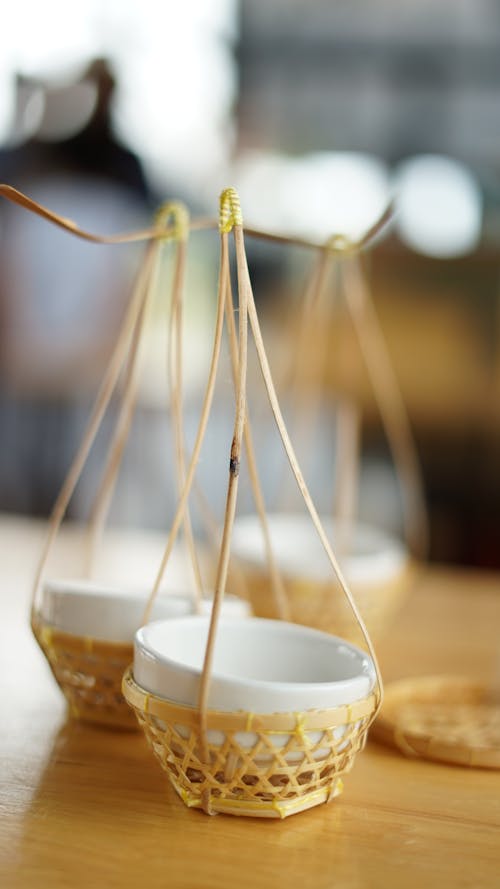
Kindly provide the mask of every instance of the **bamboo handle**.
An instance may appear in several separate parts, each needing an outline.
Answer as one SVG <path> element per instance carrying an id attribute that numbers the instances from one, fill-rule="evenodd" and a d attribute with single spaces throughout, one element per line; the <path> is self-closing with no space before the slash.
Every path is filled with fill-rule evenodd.
<path id="1" fill-rule="evenodd" d="M 231 536 L 235 513 L 238 485 L 242 442 L 246 416 L 246 395 L 248 352 L 248 303 L 251 287 L 245 251 L 240 207 L 238 197 L 234 189 L 227 189 L 222 193 L 220 201 L 220 229 L 222 242 L 226 242 L 225 257 L 225 265 L 222 273 L 227 277 L 229 266 L 227 243 L 228 231 L 233 230 L 236 254 L 239 302 L 238 356 L 239 360 L 236 393 L 236 404 L 233 435 L 230 452 L 228 482 L 223 531 L 211 614 L 206 648 L 200 683 L 198 705 L 199 709 L 202 757 L 207 762 L 209 758 L 206 729 L 208 696 L 216 634 L 226 584 L 230 551 Z"/>
<path id="2" fill-rule="evenodd" d="M 289 605 L 283 581 L 273 552 L 264 498 L 257 465 L 249 414 L 247 409 L 244 430 L 244 440 L 248 463 L 249 474 L 255 503 L 261 526 L 264 542 L 266 557 L 268 564 L 275 607 L 279 618 L 285 620 L 290 619 Z M 236 390 L 239 371 L 239 363 L 238 346 L 233 311 L 232 291 L 229 270 L 228 268 L 227 273 L 226 304 L 226 316 L 229 335 L 229 341 L 233 380 L 233 384 Z"/>

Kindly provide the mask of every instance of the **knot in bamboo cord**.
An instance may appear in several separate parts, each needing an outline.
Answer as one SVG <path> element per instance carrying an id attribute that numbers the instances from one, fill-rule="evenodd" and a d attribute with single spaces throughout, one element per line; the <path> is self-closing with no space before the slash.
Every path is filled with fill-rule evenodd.
<path id="1" fill-rule="evenodd" d="M 220 233 L 229 233 L 235 225 L 243 226 L 243 220 L 239 197 L 235 189 L 231 187 L 222 191 L 220 198 L 219 221 L 219 229 Z"/>
<path id="2" fill-rule="evenodd" d="M 188 209 L 182 202 L 168 201 L 161 205 L 158 209 L 155 215 L 155 227 L 159 229 L 157 236 L 160 240 L 167 240 L 186 241 L 188 238 L 190 223 L 190 218 Z"/>
<path id="3" fill-rule="evenodd" d="M 352 240 L 346 235 L 337 233 L 328 238 L 324 246 L 331 252 L 345 255 L 351 253 L 355 252 L 358 247 L 357 242 Z"/>

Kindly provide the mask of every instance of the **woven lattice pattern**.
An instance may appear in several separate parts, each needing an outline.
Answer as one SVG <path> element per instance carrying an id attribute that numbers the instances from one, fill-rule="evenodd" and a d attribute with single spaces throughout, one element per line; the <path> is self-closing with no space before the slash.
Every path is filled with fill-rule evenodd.
<path id="1" fill-rule="evenodd" d="M 72 717 L 88 721 L 128 729 L 137 729 L 137 724 L 121 692 L 122 675 L 133 657 L 133 644 L 108 642 L 69 634 L 49 626 L 35 617 L 31 623 L 34 634 L 48 661 L 55 679 L 66 697 Z"/>
<path id="2" fill-rule="evenodd" d="M 290 613 L 289 620 L 337 635 L 347 640 L 359 643 L 359 634 L 349 606 L 338 592 L 334 580 L 328 583 L 320 583 L 305 579 L 283 577 Z M 353 589 L 356 601 L 367 628 L 372 637 L 380 637 L 388 627 L 410 592 L 416 571 L 414 565 L 409 565 L 396 577 L 384 584 L 357 585 Z M 244 573 L 249 601 L 256 616 L 276 619 L 276 605 L 271 592 L 270 578 L 267 573 L 253 570 L 245 566 Z"/>
<path id="3" fill-rule="evenodd" d="M 487 705 L 461 704 L 446 704 L 410 705 L 402 707 L 398 715 L 407 732 L 426 734 L 438 740 L 466 744 L 479 747 L 495 747 L 500 748 L 500 708 Z"/>
<path id="4" fill-rule="evenodd" d="M 309 711 L 305 713 L 258 715 L 241 712 L 236 713 L 208 712 L 207 731 L 209 762 L 203 761 L 200 742 L 199 715 L 195 709 L 174 704 L 146 693 L 136 684 L 129 670 L 124 677 L 123 692 L 133 709 L 152 749 L 186 805 L 204 808 L 209 813 L 221 812 L 266 817 L 283 817 L 333 798 L 342 791 L 342 777 L 350 770 L 355 756 L 364 746 L 368 724 L 375 707 L 373 695 L 352 705 L 324 711 Z"/>
<path id="5" fill-rule="evenodd" d="M 386 698 L 380 716 L 374 724 L 374 734 L 379 740 L 397 747 L 405 754 L 472 767 L 500 768 L 500 691 L 491 689 L 479 682 L 463 677 L 430 676 L 398 681 L 391 684 L 386 691 Z"/>

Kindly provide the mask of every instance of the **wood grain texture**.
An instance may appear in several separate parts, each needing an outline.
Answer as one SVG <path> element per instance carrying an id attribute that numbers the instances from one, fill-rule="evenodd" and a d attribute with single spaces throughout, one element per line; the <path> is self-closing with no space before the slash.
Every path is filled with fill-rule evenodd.
<path id="1" fill-rule="evenodd" d="M 52 889 L 94 887 L 168 887 L 172 889 L 297 886 L 324 889 L 333 887 L 407 889 L 426 887 L 498 887 L 500 870 L 500 774 L 409 759 L 370 741 L 345 782 L 344 794 L 337 800 L 281 822 L 207 816 L 184 808 L 138 734 L 111 732 L 66 720 L 64 701 L 28 628 L 29 589 L 42 540 L 42 527 L 35 523 L 0 519 L 0 649 L 3 704 L 0 735 L 0 884 L 8 889 Z M 499 680 L 500 576 L 433 569 L 428 571 L 379 650 L 382 671 L 387 680 L 415 674 L 456 673 Z M 74 561 L 79 534 L 63 530 L 58 554 L 67 571 Z"/>

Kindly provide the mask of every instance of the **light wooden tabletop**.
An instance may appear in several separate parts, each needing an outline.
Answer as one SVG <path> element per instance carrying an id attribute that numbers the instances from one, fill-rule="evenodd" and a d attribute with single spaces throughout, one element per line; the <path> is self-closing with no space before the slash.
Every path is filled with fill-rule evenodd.
<path id="1" fill-rule="evenodd" d="M 283 886 L 406 889 L 429 887 L 500 887 L 500 773 L 409 760 L 370 741 L 346 780 L 344 794 L 337 800 L 280 822 L 208 816 L 183 806 L 138 734 L 118 734 L 66 720 L 63 700 L 29 631 L 27 616 L 28 589 L 43 529 L 35 523 L 0 519 L 0 661 L 2 681 L 0 835 L 0 884 L 7 889 L 79 889 L 83 887 L 150 887 L 227 889 Z M 411 675 L 450 672 L 498 681 L 500 674 L 500 576 L 430 568 L 379 651 L 385 680 Z M 67 532 L 61 536 L 60 554 L 68 567 L 74 564 L 75 536 Z M 134 552 L 147 554 L 143 539 Z"/>

